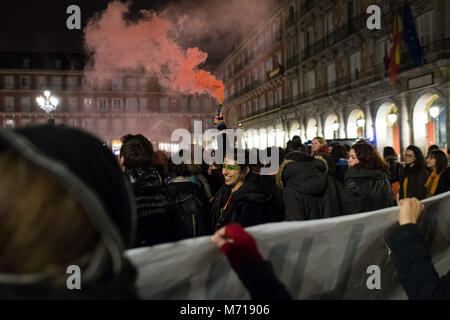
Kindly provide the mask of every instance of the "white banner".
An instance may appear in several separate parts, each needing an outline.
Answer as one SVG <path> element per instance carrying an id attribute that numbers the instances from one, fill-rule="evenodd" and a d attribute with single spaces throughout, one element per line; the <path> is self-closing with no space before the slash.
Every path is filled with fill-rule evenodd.
<path id="1" fill-rule="evenodd" d="M 246 230 L 253 235 L 264 258 L 271 262 L 276 274 L 295 299 L 405 299 L 406 296 L 398 280 L 394 265 L 385 243 L 385 237 L 397 224 L 397 207 L 372 212 L 327 219 L 306 221 L 273 223 L 251 227 Z M 209 236 L 172 243 L 131 250 L 126 253 L 139 272 L 137 284 L 142 299 L 166 299 L 193 300 L 250 299 L 249 295 L 230 266 L 226 258 L 215 245 L 211 244 Z M 450 270 L 450 192 L 423 201 L 425 208 L 419 221 L 419 227 L 423 233 L 437 270 L 441 275 Z M 378 266 L 381 283 L 380 290 L 367 285 L 376 274 L 371 266 Z"/>

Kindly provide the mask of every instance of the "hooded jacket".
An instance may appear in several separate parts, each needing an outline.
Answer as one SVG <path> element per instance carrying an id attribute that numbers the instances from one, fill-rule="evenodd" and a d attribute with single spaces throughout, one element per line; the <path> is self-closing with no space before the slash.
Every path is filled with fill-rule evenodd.
<path id="1" fill-rule="evenodd" d="M 358 212 L 359 207 L 351 208 L 354 203 L 347 193 L 340 194 L 343 188 L 335 178 L 327 174 L 327 163 L 324 159 L 318 158 L 313 158 L 304 153 L 298 152 L 293 158 L 293 160 L 285 160 L 281 166 L 277 177 L 277 181 L 279 188 L 283 189 L 283 198 L 285 210 L 285 217 L 287 221 L 318 219 L 339 216 L 343 214 L 354 213 Z"/>
<path id="2" fill-rule="evenodd" d="M 126 170 L 125 174 L 129 179 L 134 192 L 138 217 L 137 222 L 137 230 L 136 241 L 134 247 L 150 246 L 163 243 L 176 241 L 175 204 L 160 176 L 156 169 L 150 167 L 148 168 L 139 168 Z"/>
<path id="3" fill-rule="evenodd" d="M 392 187 L 389 181 L 388 176 L 384 171 L 373 169 L 366 169 L 353 167 L 349 167 L 345 176 L 345 188 L 353 194 L 361 206 L 361 212 L 371 211 L 389 207 L 395 205 L 393 195 Z"/>
<path id="4" fill-rule="evenodd" d="M 66 283 L 68 276 L 65 269 L 56 275 L 51 277 L 43 273 L 27 274 L 0 274 L 0 297 L 15 299 L 125 299 L 138 298 L 134 286 L 136 274 L 134 267 L 124 258 L 123 253 L 134 242 L 136 225 L 136 211 L 132 197 L 131 189 L 124 178 L 116 158 L 113 154 L 100 140 L 82 131 L 65 127 L 45 125 L 14 130 L 0 130 L 0 150 L 11 150 L 48 173 L 75 197 L 83 207 L 93 226 L 101 236 L 96 249 L 85 259 L 79 259 L 72 264 L 79 266 L 82 271 L 81 283 L 83 290 L 68 291 Z"/>
<path id="5" fill-rule="evenodd" d="M 279 216 L 282 209 L 281 204 L 276 201 L 277 198 L 272 194 L 273 188 L 268 184 L 267 180 L 256 174 L 249 174 L 241 187 L 230 197 L 231 193 L 231 188 L 225 185 L 218 192 L 213 202 L 211 210 L 212 222 L 212 230 L 217 230 L 228 224 L 234 223 L 238 223 L 243 227 L 272 222 L 276 221 Z M 228 206 L 222 213 L 221 210 L 225 205 L 229 198 L 230 199 Z"/>
<path id="6" fill-rule="evenodd" d="M 389 172 L 388 174 L 390 183 L 392 184 L 399 181 L 401 176 L 402 167 L 398 162 L 398 158 L 395 156 L 390 156 L 385 159 L 386 163 L 388 163 L 389 167 Z"/>

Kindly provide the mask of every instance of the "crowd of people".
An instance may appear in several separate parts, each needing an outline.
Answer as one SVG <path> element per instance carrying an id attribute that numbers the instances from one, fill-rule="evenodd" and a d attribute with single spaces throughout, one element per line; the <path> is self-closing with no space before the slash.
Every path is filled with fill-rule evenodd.
<path id="1" fill-rule="evenodd" d="M 285 147 L 276 149 L 279 155 L 278 171 L 271 175 L 262 175 L 261 170 L 267 163 L 250 163 L 250 150 L 242 150 L 246 161 L 237 161 L 240 150 L 236 149 L 220 163 L 178 163 L 162 151 L 155 151 L 149 139 L 140 134 L 122 136 L 122 147 L 117 158 L 96 138 L 75 129 L 48 125 L 2 132 L 0 136 L 0 184 L 4 185 L 0 213 L 0 298 L 45 297 L 79 298 L 76 291 L 52 290 L 56 284 L 64 281 L 61 267 L 70 264 L 80 265 L 88 270 L 83 279 L 88 297 L 117 298 L 138 298 L 132 284 L 136 277 L 135 271 L 123 255 L 124 250 L 210 235 L 213 241 L 227 256 L 232 266 L 254 298 L 290 298 L 289 294 L 273 273 L 269 263 L 263 261 L 252 238 L 243 228 L 272 222 L 320 219 L 376 210 L 411 202 L 409 198 L 424 199 L 450 190 L 450 177 L 446 153 L 432 145 L 425 158 L 417 146 L 408 146 L 401 160 L 392 147 L 386 147 L 382 158 L 374 146 L 362 140 L 352 145 L 328 144 L 322 137 L 315 137 L 309 147 L 296 135 Z M 258 290 L 259 277 L 270 279 L 265 290 Z M 190 150 L 180 150 L 177 155 L 181 158 Z M 224 129 L 224 121 L 218 121 L 219 128 Z M 246 269 L 251 264 L 253 273 Z"/>
<path id="2" fill-rule="evenodd" d="M 266 163 L 249 164 L 250 151 L 243 150 L 246 161 L 238 163 L 237 155 L 240 150 L 234 149 L 233 158 L 225 158 L 223 164 L 213 163 L 193 164 L 194 157 L 190 164 L 174 164 L 171 158 L 159 156 L 157 162 L 151 143 L 143 135 L 123 136 L 120 157 L 120 163 L 134 190 L 138 212 L 138 229 L 136 246 L 146 246 L 193 237 L 211 234 L 228 224 L 237 223 L 245 227 L 271 222 L 305 220 L 326 218 L 370 211 L 396 206 L 398 201 L 405 198 L 423 199 L 450 190 L 448 181 L 447 156 L 443 151 L 431 147 L 425 160 L 420 149 L 412 145 L 406 149 L 402 163 L 392 147 L 386 147 L 382 159 L 375 147 L 364 141 L 358 142 L 351 146 L 336 144 L 328 145 L 322 137 L 312 139 L 310 152 L 297 136 L 287 143 L 286 149 L 279 148 L 279 169 L 274 175 L 261 175 L 261 169 Z M 185 150 L 181 150 L 178 155 L 181 159 Z"/>

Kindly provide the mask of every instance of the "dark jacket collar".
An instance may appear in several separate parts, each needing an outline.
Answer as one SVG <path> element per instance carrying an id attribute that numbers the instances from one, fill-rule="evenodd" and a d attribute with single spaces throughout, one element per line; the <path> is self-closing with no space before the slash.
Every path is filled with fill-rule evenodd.
<path id="1" fill-rule="evenodd" d="M 356 179 L 385 179 L 387 178 L 387 174 L 383 170 L 377 169 L 367 169 L 361 168 L 349 167 L 347 170 L 345 175 L 345 179 L 351 179 L 349 178 Z"/>
<path id="2" fill-rule="evenodd" d="M 130 180 L 134 192 L 136 196 L 147 194 L 150 192 L 157 190 L 161 188 L 163 184 L 162 180 L 159 174 L 155 168 L 148 167 L 150 168 L 141 168 L 127 169 L 125 172 L 126 175 Z"/>

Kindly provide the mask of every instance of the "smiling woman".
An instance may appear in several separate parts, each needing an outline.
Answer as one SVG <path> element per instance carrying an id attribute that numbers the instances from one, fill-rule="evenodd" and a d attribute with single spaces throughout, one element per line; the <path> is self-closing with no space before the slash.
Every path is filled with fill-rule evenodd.
<path id="1" fill-rule="evenodd" d="M 218 192 L 213 202 L 211 210 L 213 231 L 215 231 L 228 224 L 234 223 L 238 223 L 245 227 L 280 220 L 281 204 L 274 195 L 276 193 L 275 186 L 269 183 L 267 177 L 258 175 L 251 172 L 250 165 L 249 152 L 246 150 L 235 149 L 232 157 L 226 157 L 222 168 L 222 172 L 225 180 L 225 184 Z"/>

